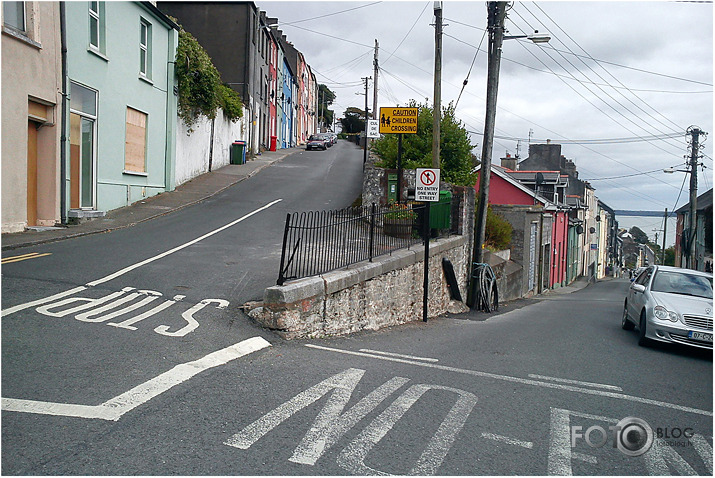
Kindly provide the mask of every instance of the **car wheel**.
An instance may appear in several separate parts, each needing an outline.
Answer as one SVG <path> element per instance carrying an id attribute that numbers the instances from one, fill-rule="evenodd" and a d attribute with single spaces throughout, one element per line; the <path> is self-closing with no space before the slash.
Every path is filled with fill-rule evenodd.
<path id="1" fill-rule="evenodd" d="M 638 344 L 645 347 L 650 344 L 650 340 L 646 336 L 646 326 L 647 328 L 646 321 L 647 323 L 646 317 L 646 313 L 644 309 L 641 313 L 639 325 L 639 339 Z"/>
<path id="2" fill-rule="evenodd" d="M 628 319 L 627 303 L 624 303 L 624 307 L 622 321 L 622 329 L 629 331 L 633 330 L 635 328 L 635 324 Z"/>

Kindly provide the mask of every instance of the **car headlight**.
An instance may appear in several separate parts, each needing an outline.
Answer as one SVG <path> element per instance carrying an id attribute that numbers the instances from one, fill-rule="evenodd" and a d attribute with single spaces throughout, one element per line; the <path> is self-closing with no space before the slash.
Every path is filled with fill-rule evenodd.
<path id="1" fill-rule="evenodd" d="M 679 316 L 676 312 L 667 310 L 665 307 L 659 305 L 654 308 L 654 313 L 655 317 L 661 320 L 669 320 L 673 322 L 677 322 L 679 320 Z"/>

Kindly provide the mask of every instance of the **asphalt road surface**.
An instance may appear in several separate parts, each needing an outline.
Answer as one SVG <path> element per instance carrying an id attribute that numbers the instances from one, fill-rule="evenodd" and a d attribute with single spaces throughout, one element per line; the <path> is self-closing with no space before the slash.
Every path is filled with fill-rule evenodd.
<path id="1" fill-rule="evenodd" d="M 209 200 L 133 228 L 9 252 L 13 255 L 35 252 L 47 255 L 2 266 L 2 474 L 161 475 L 373 475 L 377 474 L 498 475 L 623 475 L 712 474 L 712 353 L 677 347 L 638 347 L 636 334 L 619 328 L 626 280 L 603 281 L 576 293 L 549 297 L 501 315 L 464 314 L 341 338 L 287 342 L 252 324 L 237 307 L 276 281 L 283 224 L 287 212 L 345 207 L 359 194 L 363 151 L 343 141 L 329 150 L 295 154 Z M 615 445 L 629 442 L 616 428 L 641 424 L 642 419 L 652 431 L 649 452 L 632 457 Z"/>

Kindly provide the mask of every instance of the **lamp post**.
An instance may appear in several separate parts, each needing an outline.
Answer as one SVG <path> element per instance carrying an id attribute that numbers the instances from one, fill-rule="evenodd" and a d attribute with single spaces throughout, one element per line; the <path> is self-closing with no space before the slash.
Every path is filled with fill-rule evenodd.
<path id="1" fill-rule="evenodd" d="M 478 207 L 475 230 L 475 238 L 473 258 L 476 263 L 483 263 L 483 246 L 485 238 L 485 232 L 488 201 L 492 150 L 494 133 L 500 62 L 503 39 L 511 39 L 526 38 L 536 43 L 547 43 L 550 39 L 549 35 L 536 33 L 527 35 L 504 36 L 504 23 L 506 16 L 507 2 L 488 2 L 487 6 L 488 12 L 488 31 L 489 35 L 487 93 L 486 113 L 481 160 L 479 193 L 478 198 Z"/>

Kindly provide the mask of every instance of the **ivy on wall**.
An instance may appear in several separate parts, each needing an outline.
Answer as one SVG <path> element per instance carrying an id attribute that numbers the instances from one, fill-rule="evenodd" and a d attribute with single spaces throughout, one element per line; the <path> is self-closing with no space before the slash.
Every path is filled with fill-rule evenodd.
<path id="1" fill-rule="evenodd" d="M 187 32 L 181 27 L 179 33 L 179 40 L 177 49 L 175 70 L 178 80 L 178 114 L 190 129 L 201 115 L 214 120 L 218 108 L 222 108 L 225 117 L 234 122 L 241 118 L 243 113 L 243 104 L 239 95 L 229 87 L 221 82 L 220 75 L 207 53 L 194 36 Z"/>

